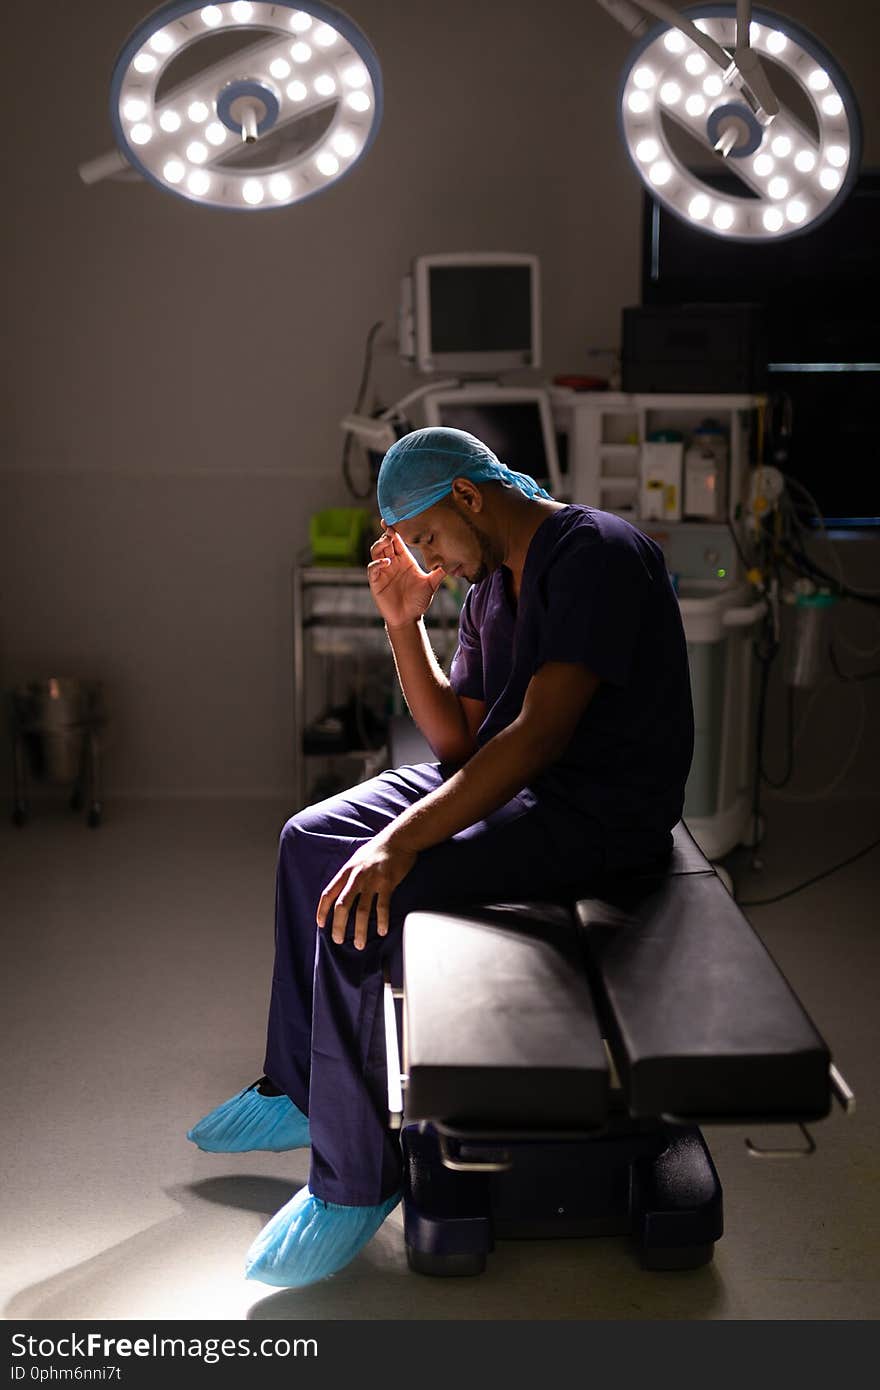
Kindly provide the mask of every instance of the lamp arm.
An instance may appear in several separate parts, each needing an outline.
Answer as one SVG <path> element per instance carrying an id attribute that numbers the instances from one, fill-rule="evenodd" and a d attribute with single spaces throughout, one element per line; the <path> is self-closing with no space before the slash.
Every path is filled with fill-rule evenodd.
<path id="1" fill-rule="evenodd" d="M 736 46 L 734 56 L 736 67 L 767 118 L 771 118 L 779 113 L 779 105 L 763 67 L 757 56 L 752 50 L 750 44 L 751 0 L 737 0 L 736 9 Z"/>
<path id="2" fill-rule="evenodd" d="M 597 0 L 598 4 L 607 11 L 610 15 L 627 29 L 630 34 L 637 37 L 646 31 L 649 26 L 649 22 L 629 0 Z"/>
<path id="3" fill-rule="evenodd" d="M 676 9 L 660 0 L 635 0 L 638 8 L 651 14 L 684 33 L 708 55 L 714 62 L 725 70 L 731 66 L 731 56 L 726 50 L 705 34 L 689 19 L 680 14 Z M 634 5 L 627 0 L 598 0 L 599 4 L 635 35 L 642 32 L 649 26 L 643 17 L 640 28 L 634 27 Z"/>
<path id="4" fill-rule="evenodd" d="M 689 19 L 662 0 L 596 0 L 600 5 L 634 35 L 642 34 L 648 22 L 637 18 L 636 7 L 653 15 L 686 35 L 723 70 L 726 80 L 740 87 L 750 104 L 768 121 L 778 114 L 779 105 L 759 58 L 750 47 L 749 34 L 751 15 L 751 0 L 736 0 L 736 49 L 733 55 L 705 34 Z"/>
<path id="5" fill-rule="evenodd" d="M 78 170 L 81 180 L 87 184 L 93 184 L 105 178 L 112 178 L 126 171 L 130 171 L 132 167 L 117 148 L 78 165 Z"/>
<path id="6" fill-rule="evenodd" d="M 750 47 L 751 0 L 736 0 L 736 48 L 737 52 Z"/>

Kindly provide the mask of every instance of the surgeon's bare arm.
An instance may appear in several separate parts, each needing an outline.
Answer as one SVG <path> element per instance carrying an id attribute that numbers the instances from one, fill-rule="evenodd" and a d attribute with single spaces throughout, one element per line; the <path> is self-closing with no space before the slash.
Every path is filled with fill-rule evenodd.
<path id="1" fill-rule="evenodd" d="M 544 664 L 530 680 L 519 718 L 481 747 L 451 778 L 405 811 L 375 838 L 390 847 L 416 853 L 446 839 L 500 807 L 561 756 L 601 682 L 597 676 L 582 664 L 553 662 Z"/>
<path id="2" fill-rule="evenodd" d="M 462 762 L 470 757 L 476 746 L 474 736 L 482 718 L 483 703 L 471 700 L 463 703 L 452 689 L 434 654 L 425 628 L 424 617 L 444 576 L 440 566 L 427 573 L 421 568 L 399 536 L 390 530 L 371 547 L 371 561 L 367 568 L 372 596 L 385 622 L 402 691 L 412 716 L 440 761 Z"/>

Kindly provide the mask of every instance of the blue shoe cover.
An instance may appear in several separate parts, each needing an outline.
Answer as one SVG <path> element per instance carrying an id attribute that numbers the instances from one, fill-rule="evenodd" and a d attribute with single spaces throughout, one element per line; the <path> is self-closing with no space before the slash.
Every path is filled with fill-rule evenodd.
<path id="1" fill-rule="evenodd" d="M 257 1092 L 255 1083 L 212 1111 L 189 1130 L 186 1137 L 206 1152 L 230 1153 L 260 1150 L 279 1152 L 308 1146 L 310 1141 L 308 1120 L 286 1095 L 265 1096 Z"/>
<path id="2" fill-rule="evenodd" d="M 245 1277 L 280 1287 L 300 1288 L 329 1277 L 348 1265 L 368 1242 L 401 1199 L 401 1193 L 397 1192 L 379 1205 L 363 1207 L 335 1205 L 314 1197 L 304 1186 L 265 1226 L 250 1247 L 245 1259 Z"/>

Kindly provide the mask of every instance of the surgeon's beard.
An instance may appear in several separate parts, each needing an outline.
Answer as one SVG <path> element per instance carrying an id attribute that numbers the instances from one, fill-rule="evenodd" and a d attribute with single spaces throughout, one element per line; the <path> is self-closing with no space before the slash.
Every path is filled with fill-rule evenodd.
<path id="1" fill-rule="evenodd" d="M 475 574 L 466 576 L 471 583 L 479 583 L 503 563 L 503 554 L 488 534 L 484 531 L 463 512 L 460 518 L 476 538 L 480 554 L 480 561 Z"/>

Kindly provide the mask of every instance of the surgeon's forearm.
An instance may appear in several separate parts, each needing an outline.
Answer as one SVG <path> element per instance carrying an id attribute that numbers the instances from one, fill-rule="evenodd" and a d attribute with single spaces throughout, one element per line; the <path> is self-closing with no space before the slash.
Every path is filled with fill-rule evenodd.
<path id="1" fill-rule="evenodd" d="M 506 803 L 552 761 L 558 750 L 536 735 L 522 722 L 516 721 L 489 741 L 460 769 L 446 782 L 400 815 L 377 837 L 399 848 L 417 852 L 443 841 Z"/>
<path id="2" fill-rule="evenodd" d="M 468 757 L 473 750 L 473 742 L 459 701 L 438 663 L 427 634 L 424 621 L 420 620 L 402 627 L 387 630 L 402 691 L 413 718 L 440 761 L 459 762 Z"/>

